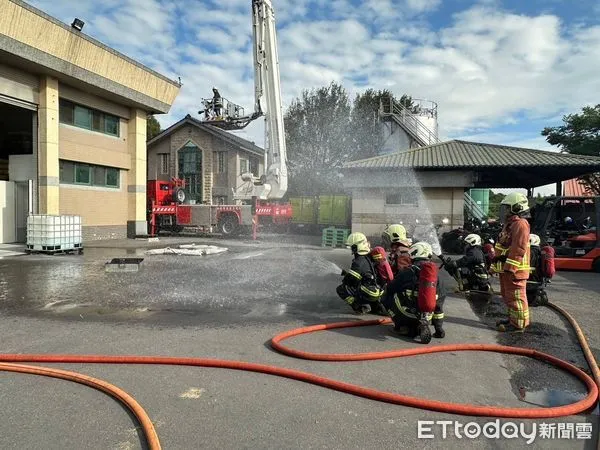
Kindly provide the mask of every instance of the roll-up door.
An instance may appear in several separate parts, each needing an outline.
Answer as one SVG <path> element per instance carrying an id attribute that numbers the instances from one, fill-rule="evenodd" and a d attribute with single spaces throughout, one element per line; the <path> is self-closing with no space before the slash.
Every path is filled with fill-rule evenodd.
<path id="1" fill-rule="evenodd" d="M 7 103 L 16 106 L 32 110 L 36 110 L 39 102 L 39 77 L 10 66 L 0 64 L 0 102 Z"/>

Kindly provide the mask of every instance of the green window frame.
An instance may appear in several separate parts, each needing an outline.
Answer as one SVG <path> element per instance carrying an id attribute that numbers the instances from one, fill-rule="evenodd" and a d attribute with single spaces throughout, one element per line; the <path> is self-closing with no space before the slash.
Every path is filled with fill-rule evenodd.
<path id="1" fill-rule="evenodd" d="M 59 183 L 64 184 L 81 185 L 116 189 L 120 189 L 120 169 L 112 167 L 102 166 L 64 160 L 59 160 Z"/>
<path id="2" fill-rule="evenodd" d="M 120 118 L 116 116 L 75 103 L 64 99 L 60 99 L 59 104 L 59 122 L 61 123 L 96 132 L 117 137 L 120 137 Z"/>

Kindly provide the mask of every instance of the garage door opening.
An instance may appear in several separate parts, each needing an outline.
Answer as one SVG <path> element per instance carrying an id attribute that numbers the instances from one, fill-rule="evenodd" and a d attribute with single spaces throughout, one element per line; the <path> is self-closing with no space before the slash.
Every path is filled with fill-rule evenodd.
<path id="1" fill-rule="evenodd" d="M 0 243 L 26 242 L 26 222 L 28 213 L 33 211 L 33 204 L 34 184 L 37 177 L 37 115 L 36 111 L 6 103 L 0 98 L 0 229 Z"/>

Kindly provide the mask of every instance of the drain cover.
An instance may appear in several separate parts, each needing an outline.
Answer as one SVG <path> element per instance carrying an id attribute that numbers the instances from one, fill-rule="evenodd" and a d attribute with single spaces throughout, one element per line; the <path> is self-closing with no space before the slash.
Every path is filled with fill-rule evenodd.
<path id="1" fill-rule="evenodd" d="M 144 258 L 113 258 L 110 262 L 105 263 L 105 272 L 137 272 L 139 269 L 139 267 Z"/>

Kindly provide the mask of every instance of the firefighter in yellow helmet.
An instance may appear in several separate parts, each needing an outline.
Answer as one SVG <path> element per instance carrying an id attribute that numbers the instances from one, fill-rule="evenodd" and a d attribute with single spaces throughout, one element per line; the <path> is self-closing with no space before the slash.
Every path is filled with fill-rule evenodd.
<path id="1" fill-rule="evenodd" d="M 362 314 L 372 312 L 380 314 L 384 311 L 380 302 L 383 292 L 377 281 L 377 274 L 375 266 L 369 255 L 371 250 L 369 243 L 365 235 L 359 232 L 350 233 L 346 241 L 346 246 L 350 248 L 354 257 L 350 269 L 342 271 L 343 280 L 341 285 L 337 287 L 336 292 L 342 299 L 352 307 L 355 312 Z"/>
<path id="2" fill-rule="evenodd" d="M 407 238 L 407 233 L 405 227 L 400 224 L 392 224 L 387 227 L 382 234 L 382 239 L 384 248 L 389 254 L 390 264 L 394 275 L 403 269 L 410 267 L 412 263 L 409 252 L 411 243 Z"/>
<path id="3" fill-rule="evenodd" d="M 530 271 L 530 226 L 525 217 L 529 214 L 529 205 L 527 197 L 521 193 L 514 192 L 505 196 L 501 203 L 501 208 L 505 209 L 504 225 L 495 247 L 495 258 L 491 267 L 492 271 L 499 274 L 501 287 L 501 294 L 508 310 L 508 318 L 497 322 L 498 331 L 523 331 L 530 323 L 529 309 L 526 291 L 526 287 Z"/>

